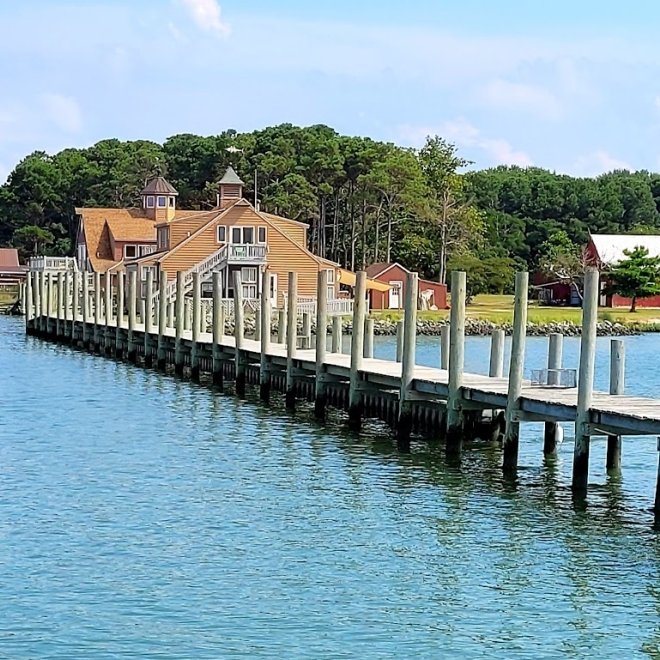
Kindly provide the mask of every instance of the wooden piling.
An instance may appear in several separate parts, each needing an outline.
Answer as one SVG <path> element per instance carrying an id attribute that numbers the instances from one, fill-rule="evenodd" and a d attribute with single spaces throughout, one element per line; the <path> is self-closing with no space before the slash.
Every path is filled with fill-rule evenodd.
<path id="1" fill-rule="evenodd" d="M 80 290 L 80 271 L 74 271 L 72 278 L 73 279 L 72 286 L 72 321 L 70 329 L 70 340 L 72 344 L 75 344 L 75 326 L 78 319 L 80 296 L 79 294 Z"/>
<path id="2" fill-rule="evenodd" d="M 301 349 L 311 349 L 311 314 L 305 311 L 302 315 L 302 330 Z"/>
<path id="3" fill-rule="evenodd" d="M 122 331 L 124 327 L 125 299 L 125 273 L 122 271 L 118 271 L 117 276 L 117 307 L 115 341 L 115 353 L 118 358 L 123 357 L 124 346 L 123 345 Z"/>
<path id="4" fill-rule="evenodd" d="M 331 353 L 335 354 L 342 352 L 342 317 L 338 315 L 332 316 Z"/>
<path id="5" fill-rule="evenodd" d="M 63 327 L 64 323 L 65 289 L 64 273 L 60 272 L 57 277 L 57 300 L 56 333 L 56 337 L 59 339 L 64 334 Z"/>
<path id="6" fill-rule="evenodd" d="M 175 322 L 174 323 L 175 309 L 175 303 L 168 300 L 167 307 L 167 327 L 174 328 Z"/>
<path id="7" fill-rule="evenodd" d="M 590 431 L 590 411 L 592 403 L 597 327 L 598 298 L 599 294 L 599 274 L 596 268 L 590 267 L 585 272 L 582 320 L 582 329 L 578 384 L 577 409 L 575 427 L 575 443 L 572 482 L 572 489 L 579 493 L 585 493 L 587 488 L 589 465 Z"/>
<path id="8" fill-rule="evenodd" d="M 414 375 L 416 351 L 417 307 L 419 283 L 417 272 L 409 272 L 407 276 L 405 291 L 403 329 L 402 373 L 399 400 L 399 413 L 397 427 L 397 438 L 399 442 L 408 443 L 412 429 L 413 421 L 413 391 L 412 386 Z"/>
<path id="9" fill-rule="evenodd" d="M 254 334 L 254 341 L 260 342 L 261 338 L 261 304 L 255 311 Z"/>
<path id="10" fill-rule="evenodd" d="M 516 470 L 518 461 L 520 421 L 519 420 L 520 400 L 523 382 L 527 317 L 528 277 L 528 272 L 516 272 L 515 285 L 513 332 L 512 340 L 508 387 L 508 394 L 506 414 L 506 427 L 503 445 L 503 469 L 507 471 Z"/>
<path id="11" fill-rule="evenodd" d="M 90 310 L 89 297 L 89 274 L 83 271 L 81 275 L 82 279 L 82 344 L 85 348 L 88 346 L 89 340 Z"/>
<path id="12" fill-rule="evenodd" d="M 128 273 L 128 353 L 127 357 L 129 362 L 135 363 L 137 359 L 136 324 L 137 292 L 137 271 L 134 269 Z"/>
<path id="13" fill-rule="evenodd" d="M 71 286 L 71 276 L 68 270 L 64 274 L 64 295 L 63 299 L 64 307 L 64 320 L 62 332 L 62 337 L 66 338 L 68 332 L 68 324 L 70 317 L 71 302 L 70 298 Z"/>
<path id="14" fill-rule="evenodd" d="M 451 278 L 451 296 L 449 352 L 450 356 L 448 368 L 448 393 L 446 423 L 446 452 L 451 455 L 461 454 L 465 422 L 463 408 L 462 392 L 464 365 L 465 317 L 466 291 L 466 273 L 461 271 L 453 271 Z"/>
<path id="15" fill-rule="evenodd" d="M 161 270 L 160 275 L 158 301 L 158 329 L 157 352 L 157 368 L 160 370 L 166 370 L 166 335 L 168 303 L 167 298 L 167 274 Z"/>
<path id="16" fill-rule="evenodd" d="M 34 299 L 33 295 L 35 274 L 34 270 L 27 273 L 26 281 L 25 296 L 26 302 L 24 310 L 26 321 L 26 329 L 29 327 L 34 318 Z"/>
<path id="17" fill-rule="evenodd" d="M 53 285 L 53 274 L 47 274 L 46 288 L 45 323 L 45 330 L 48 331 L 49 327 L 49 320 L 53 311 L 52 307 Z"/>
<path id="18" fill-rule="evenodd" d="M 364 345 L 364 324 L 366 313 L 366 282 L 367 278 L 366 271 L 359 271 L 356 275 L 356 283 L 354 291 L 355 297 L 353 311 L 351 345 L 351 352 L 348 409 L 349 425 L 355 428 L 359 428 L 361 424 L 363 405 L 361 386 L 361 377 L 360 372 L 362 368 Z"/>
<path id="19" fill-rule="evenodd" d="M 278 319 L 277 342 L 279 344 L 284 344 L 286 340 L 286 333 L 288 321 L 287 320 L 287 310 L 286 306 L 279 310 L 278 311 Z"/>
<path id="20" fill-rule="evenodd" d="M 317 283 L 316 337 L 316 354 L 315 411 L 316 418 L 322 419 L 325 417 L 327 398 L 326 362 L 327 342 L 327 308 L 328 270 L 323 269 L 318 272 Z"/>
<path id="21" fill-rule="evenodd" d="M 46 330 L 45 314 L 46 300 L 46 274 L 43 270 L 40 274 L 38 291 L 39 289 L 39 326 L 42 333 Z"/>
<path id="22" fill-rule="evenodd" d="M 547 364 L 548 372 L 548 385 L 552 386 L 556 386 L 560 384 L 560 378 L 558 370 L 562 368 L 563 348 L 563 335 L 557 333 L 553 333 L 549 336 L 548 343 L 548 360 Z M 548 421 L 544 423 L 544 455 L 549 456 L 556 453 L 558 440 L 560 433 L 559 423 L 554 421 Z"/>
<path id="23" fill-rule="evenodd" d="M 105 325 L 104 334 L 104 351 L 106 355 L 111 354 L 112 344 L 112 339 L 110 329 L 110 325 L 113 320 L 113 298 L 112 275 L 110 271 L 106 271 L 104 278 L 105 289 L 104 292 L 104 321 Z"/>
<path id="24" fill-rule="evenodd" d="M 199 337 L 201 329 L 201 281 L 199 272 L 193 272 L 192 295 L 193 293 L 192 304 L 192 336 L 191 359 L 191 379 L 196 382 L 199 382 L 200 375 L 199 360 Z"/>
<path id="25" fill-rule="evenodd" d="M 241 274 L 239 270 L 233 273 L 234 289 L 234 325 L 235 347 L 235 369 L 236 373 L 235 380 L 236 394 L 240 397 L 244 397 L 246 388 L 246 371 L 247 361 L 246 356 L 243 350 L 244 338 L 244 318 L 243 295 Z"/>
<path id="26" fill-rule="evenodd" d="M 613 395 L 623 395 L 625 390 L 625 345 L 623 339 L 612 339 L 610 347 L 610 385 L 609 392 Z M 606 467 L 609 472 L 618 472 L 621 467 L 622 437 L 617 435 L 608 435 L 607 442 L 607 460 Z"/>
<path id="27" fill-rule="evenodd" d="M 93 274 L 94 288 L 93 319 L 94 325 L 92 338 L 94 351 L 98 351 L 99 349 L 100 326 L 101 318 L 101 275 L 98 271 Z"/>
<path id="28" fill-rule="evenodd" d="M 450 325 L 441 325 L 440 332 L 440 368 L 443 370 L 449 370 L 450 352 L 450 332 L 451 330 Z"/>
<path id="29" fill-rule="evenodd" d="M 147 269 L 145 304 L 145 315 L 143 320 L 144 328 L 144 358 L 145 366 L 151 367 L 153 362 L 152 331 L 153 327 L 154 309 L 154 283 L 153 272 L 151 268 Z"/>
<path id="30" fill-rule="evenodd" d="M 295 380 L 294 373 L 297 348 L 297 300 L 298 278 L 296 272 L 289 272 L 288 277 L 287 322 L 286 336 L 287 354 L 286 384 L 285 401 L 288 408 L 293 409 L 295 406 Z"/>
<path id="31" fill-rule="evenodd" d="M 499 378 L 503 377 L 504 354 L 504 345 L 505 335 L 504 330 L 496 329 L 492 331 L 491 338 L 490 358 L 489 369 L 489 376 L 495 378 Z"/>
<path id="32" fill-rule="evenodd" d="M 270 396 L 271 384 L 270 361 L 269 355 L 271 336 L 271 301 L 267 287 L 263 287 L 261 293 L 259 321 L 260 325 L 259 342 L 260 340 L 260 371 L 259 375 L 260 391 L 260 396 L 261 400 L 267 402 Z"/>
<path id="33" fill-rule="evenodd" d="M 395 360 L 398 364 L 402 361 L 404 340 L 404 320 L 399 320 L 396 324 L 396 349 Z"/>
<path id="34" fill-rule="evenodd" d="M 215 271 L 212 276 L 212 288 L 213 304 L 212 327 L 213 340 L 212 355 L 212 380 L 214 385 L 222 386 L 223 382 L 223 376 L 221 356 L 221 343 L 224 332 L 224 312 L 222 300 L 222 273 Z"/>
<path id="35" fill-rule="evenodd" d="M 364 357 L 373 359 L 374 355 L 374 318 L 367 318 L 365 321 L 365 328 L 364 351 Z"/>
<path id="36" fill-rule="evenodd" d="M 184 347 L 183 343 L 185 315 L 185 302 L 184 273 L 181 271 L 177 271 L 176 278 L 175 327 L 175 358 L 174 363 L 175 374 L 182 376 L 184 369 Z"/>

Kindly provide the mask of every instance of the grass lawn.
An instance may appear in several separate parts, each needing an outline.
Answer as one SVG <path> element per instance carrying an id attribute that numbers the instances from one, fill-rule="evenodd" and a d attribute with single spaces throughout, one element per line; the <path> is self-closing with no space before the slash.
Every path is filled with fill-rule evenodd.
<path id="1" fill-rule="evenodd" d="M 513 295 L 481 295 L 476 297 L 467 308 L 466 313 L 468 317 L 485 319 L 497 323 L 511 322 L 513 317 Z M 528 321 L 534 323 L 541 323 L 569 321 L 579 324 L 581 320 L 581 309 L 572 307 L 560 307 L 540 306 L 536 301 L 530 301 L 528 312 Z M 660 323 L 660 308 L 640 308 L 636 313 L 630 313 L 627 308 L 600 308 L 599 313 L 599 319 L 614 322 L 619 322 L 627 324 L 642 323 Z M 437 319 L 448 318 L 449 310 L 421 311 L 418 315 L 420 319 Z M 388 318 L 396 320 L 402 318 L 402 312 L 385 310 L 372 312 L 376 318 Z"/>

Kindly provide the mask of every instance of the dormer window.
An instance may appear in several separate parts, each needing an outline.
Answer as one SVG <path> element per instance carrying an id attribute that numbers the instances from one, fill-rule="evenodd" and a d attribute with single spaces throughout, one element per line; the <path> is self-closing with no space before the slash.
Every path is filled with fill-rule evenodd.
<path id="1" fill-rule="evenodd" d="M 147 196 L 146 199 L 146 204 L 147 208 L 154 208 L 155 206 L 155 197 L 153 196 Z"/>
<path id="2" fill-rule="evenodd" d="M 138 255 L 138 250 L 136 245 L 125 245 L 124 248 L 124 257 L 127 259 L 132 259 L 137 257 Z"/>
<path id="3" fill-rule="evenodd" d="M 159 196 L 158 199 L 158 207 L 161 208 L 165 208 L 167 204 L 166 199 L 167 198 L 163 196 Z"/>

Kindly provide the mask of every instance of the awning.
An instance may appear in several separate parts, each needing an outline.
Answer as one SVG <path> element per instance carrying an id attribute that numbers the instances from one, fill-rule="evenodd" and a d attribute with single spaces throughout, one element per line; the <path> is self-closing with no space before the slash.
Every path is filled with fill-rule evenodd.
<path id="1" fill-rule="evenodd" d="M 352 287 L 356 286 L 356 275 L 354 272 L 340 268 L 339 271 L 339 283 Z M 391 287 L 389 284 L 372 279 L 367 278 L 366 286 L 367 290 L 374 290 L 382 292 L 389 291 Z"/>

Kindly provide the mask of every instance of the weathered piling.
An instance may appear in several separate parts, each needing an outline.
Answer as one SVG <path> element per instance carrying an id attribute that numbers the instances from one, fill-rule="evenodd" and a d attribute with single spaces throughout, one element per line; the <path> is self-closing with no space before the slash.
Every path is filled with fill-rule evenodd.
<path id="1" fill-rule="evenodd" d="M 89 275 L 86 271 L 81 274 L 82 280 L 82 346 L 86 348 L 89 342 L 90 309 L 89 296 Z"/>
<path id="2" fill-rule="evenodd" d="M 365 358 L 374 358 L 374 318 L 367 318 L 365 322 L 364 355 Z"/>
<path id="3" fill-rule="evenodd" d="M 68 330 L 68 325 L 71 314 L 71 276 L 68 270 L 64 275 L 64 321 L 61 337 L 66 338 Z"/>
<path id="4" fill-rule="evenodd" d="M 396 349 L 395 360 L 398 364 L 402 361 L 404 341 L 404 320 L 399 320 L 396 324 Z"/>
<path id="5" fill-rule="evenodd" d="M 153 272 L 150 267 L 147 271 L 144 296 L 144 315 L 142 321 L 144 328 L 143 349 L 145 366 L 151 367 L 153 363 L 153 350 L 152 337 L 154 314 L 154 283 Z"/>
<path id="6" fill-rule="evenodd" d="M 174 328 L 175 324 L 174 320 L 175 310 L 175 303 L 171 301 L 168 301 L 167 306 L 167 327 Z"/>
<path id="7" fill-rule="evenodd" d="M 64 273 L 59 272 L 57 279 L 57 306 L 56 329 L 56 336 L 58 339 L 63 336 L 64 313 L 65 297 L 65 284 Z"/>
<path id="8" fill-rule="evenodd" d="M 360 372 L 362 367 L 364 344 L 364 323 L 366 312 L 366 271 L 359 271 L 356 276 L 355 296 L 353 312 L 351 344 L 350 378 L 349 385 L 349 401 L 348 410 L 349 424 L 354 428 L 359 428 L 363 412 L 362 389 Z"/>
<path id="9" fill-rule="evenodd" d="M 106 355 L 110 355 L 112 350 L 112 338 L 110 330 L 110 326 L 113 321 L 114 316 L 112 307 L 113 303 L 113 295 L 112 274 L 107 270 L 104 276 L 104 283 L 105 287 L 104 294 L 104 322 L 105 326 L 104 333 L 104 352 Z"/>
<path id="10" fill-rule="evenodd" d="M 419 286 L 418 274 L 410 271 L 407 275 L 405 291 L 404 310 L 403 342 L 401 382 L 399 401 L 399 411 L 397 427 L 397 440 L 401 443 L 408 443 L 412 429 L 413 420 L 412 413 L 412 408 L 414 393 L 412 388 L 414 375 L 416 347 L 417 313 L 418 290 Z"/>
<path id="11" fill-rule="evenodd" d="M 302 316 L 302 326 L 301 349 L 311 349 L 311 314 L 305 311 Z"/>
<path id="12" fill-rule="evenodd" d="M 115 345 L 115 353 L 118 358 L 123 357 L 122 331 L 124 324 L 125 296 L 125 275 L 123 271 L 119 271 L 117 274 L 117 311 L 116 322 Z"/>
<path id="13" fill-rule="evenodd" d="M 288 322 L 287 317 L 287 312 L 288 298 L 284 307 L 278 310 L 278 318 L 277 341 L 278 344 L 284 344 L 286 340 L 286 335 Z"/>
<path id="14" fill-rule="evenodd" d="M 335 354 L 342 352 L 342 318 L 337 315 L 332 317 L 331 342 L 331 353 Z"/>
<path id="15" fill-rule="evenodd" d="M 327 376 L 325 362 L 326 362 L 327 340 L 327 304 L 328 272 L 325 268 L 318 272 L 317 283 L 316 335 L 316 361 L 315 404 L 315 414 L 317 418 L 322 419 L 325 415 L 327 400 Z"/>
<path id="16" fill-rule="evenodd" d="M 444 370 L 449 370 L 450 352 L 450 325 L 442 325 L 440 332 L 440 368 Z"/>
<path id="17" fill-rule="evenodd" d="M 623 395 L 625 390 L 625 345 L 622 339 L 612 339 L 610 347 L 610 377 L 609 392 L 613 395 Z M 606 467 L 608 471 L 613 472 L 619 471 L 621 467 L 622 437 L 618 435 L 608 435 L 607 442 L 607 452 Z"/>
<path id="18" fill-rule="evenodd" d="M 26 281 L 25 297 L 26 301 L 25 310 L 26 322 L 29 324 L 34 318 L 34 300 L 33 295 L 34 272 L 29 272 Z"/>
<path id="19" fill-rule="evenodd" d="M 590 424 L 590 410 L 592 405 L 594 376 L 599 286 L 599 274 L 597 269 L 590 267 L 585 274 L 582 319 L 582 328 L 578 383 L 578 390 L 575 429 L 575 442 L 572 481 L 573 490 L 579 493 L 586 492 L 588 481 L 590 438 L 591 433 Z"/>
<path id="20" fill-rule="evenodd" d="M 135 269 L 128 272 L 128 353 L 127 358 L 129 362 L 136 362 L 137 358 L 136 323 L 137 301 L 137 273 Z"/>
<path id="21" fill-rule="evenodd" d="M 53 278 L 52 274 L 47 274 L 46 291 L 46 296 L 45 313 L 46 317 L 45 324 L 45 329 L 48 330 L 48 321 L 52 314 L 53 310 L 52 306 L 53 286 Z"/>
<path id="22" fill-rule="evenodd" d="M 71 344 L 75 344 L 75 325 L 78 320 L 79 304 L 80 274 L 78 271 L 74 271 L 72 277 L 72 293 L 71 297 L 72 299 L 71 310 L 72 322 L 70 328 L 70 340 Z"/>
<path id="23" fill-rule="evenodd" d="M 192 305 L 192 336 L 191 359 L 191 379 L 196 382 L 199 382 L 200 375 L 199 360 L 199 337 L 201 329 L 201 281 L 199 272 L 194 272 L 193 277 L 192 292 L 193 296 Z"/>
<path id="24" fill-rule="evenodd" d="M 465 421 L 464 417 L 462 393 L 464 362 L 465 320 L 466 286 L 466 273 L 461 271 L 452 271 L 451 289 L 450 334 L 449 351 L 450 355 L 449 364 L 448 391 L 446 428 L 446 450 L 448 454 L 459 454 L 462 448 Z"/>
<path id="25" fill-rule="evenodd" d="M 212 381 L 214 385 L 222 386 L 223 378 L 220 343 L 224 334 L 224 310 L 222 302 L 222 273 L 215 271 L 212 276 L 212 291 L 213 301 L 212 324 L 213 345 L 212 350 Z"/>
<path id="26" fill-rule="evenodd" d="M 287 320 L 286 338 L 287 352 L 286 385 L 285 403 L 287 407 L 291 409 L 295 407 L 295 377 L 294 373 L 297 348 L 297 297 L 298 281 L 297 272 L 289 272 L 288 277 Z"/>
<path id="27" fill-rule="evenodd" d="M 260 340 L 260 372 L 259 376 L 260 388 L 260 397 L 262 401 L 268 401 L 270 397 L 271 385 L 271 367 L 268 353 L 270 348 L 271 336 L 271 302 L 267 288 L 263 287 L 261 295 L 259 320 L 260 324 L 259 342 Z"/>
<path id="28" fill-rule="evenodd" d="M 518 461 L 520 421 L 520 400 L 523 382 L 527 315 L 528 277 L 528 272 L 516 272 L 515 285 L 513 332 L 512 340 L 508 387 L 507 405 L 505 419 L 506 426 L 503 447 L 503 469 L 507 471 L 516 470 Z"/>
<path id="29" fill-rule="evenodd" d="M 185 306 L 184 273 L 178 270 L 176 277 L 175 321 L 175 355 L 174 364 L 175 374 L 179 375 L 183 375 L 184 367 L 184 346 L 183 342 Z"/>
<path id="30" fill-rule="evenodd" d="M 46 331 L 46 320 L 45 316 L 46 296 L 46 273 L 41 271 L 39 279 L 39 285 L 38 289 L 39 293 L 39 327 L 42 333 Z"/>
<path id="31" fill-rule="evenodd" d="M 161 271 L 160 276 L 157 307 L 158 313 L 158 331 L 156 355 L 156 364 L 158 370 L 166 370 L 166 338 L 167 316 L 168 301 L 167 300 L 167 274 Z"/>
<path id="32" fill-rule="evenodd" d="M 489 368 L 489 377 L 498 378 L 503 377 L 504 359 L 504 346 L 505 334 L 503 330 L 499 329 L 492 330 L 491 338 L 491 342 Z"/>
<path id="33" fill-rule="evenodd" d="M 261 338 L 261 304 L 255 311 L 254 334 L 254 340 L 260 342 Z"/>
<path id="34" fill-rule="evenodd" d="M 95 351 L 99 351 L 101 315 L 101 273 L 95 272 L 93 276 L 94 286 L 94 304 L 93 317 L 94 321 L 93 336 L 93 346 Z"/>
<path id="35" fill-rule="evenodd" d="M 240 397 L 244 397 L 246 389 L 246 377 L 247 357 L 243 349 L 244 341 L 244 314 L 242 280 L 240 270 L 233 273 L 234 289 L 234 325 L 235 347 L 235 367 L 236 371 L 235 380 L 236 394 Z"/>
<path id="36" fill-rule="evenodd" d="M 548 359 L 547 363 L 548 373 L 548 386 L 558 386 L 560 383 L 560 374 L 558 370 L 562 369 L 563 353 L 563 335 L 557 333 L 553 333 L 549 336 L 548 343 Z M 557 450 L 557 446 L 561 433 L 559 423 L 555 421 L 548 421 L 544 423 L 544 445 L 543 449 L 544 455 L 549 456 L 555 454 Z"/>

